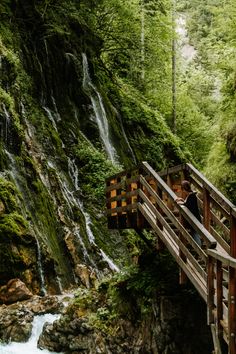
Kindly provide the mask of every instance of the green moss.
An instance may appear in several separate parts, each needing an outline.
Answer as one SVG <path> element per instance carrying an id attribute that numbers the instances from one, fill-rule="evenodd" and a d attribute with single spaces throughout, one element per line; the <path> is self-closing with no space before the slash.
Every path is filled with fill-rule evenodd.
<path id="1" fill-rule="evenodd" d="M 19 210 L 19 205 L 18 207 L 17 199 L 20 197 L 18 191 L 17 191 L 15 186 L 13 183 L 2 178 L 0 178 L 0 200 L 3 202 L 6 209 L 5 213 L 9 213 L 15 210 Z"/>
<path id="2" fill-rule="evenodd" d="M 23 236 L 26 232 L 27 228 L 27 224 L 24 218 L 19 214 L 15 212 L 14 213 L 1 215 L 0 218 L 0 238 L 2 239 L 9 240 L 14 238 Z"/>

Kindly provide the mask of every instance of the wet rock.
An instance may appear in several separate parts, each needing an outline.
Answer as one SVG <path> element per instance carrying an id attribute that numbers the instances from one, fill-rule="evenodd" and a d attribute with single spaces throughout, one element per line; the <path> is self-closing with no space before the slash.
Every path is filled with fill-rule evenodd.
<path id="1" fill-rule="evenodd" d="M 19 308 L 16 304 L 8 306 L 4 305 L 0 307 L 0 337 L 3 342 L 15 341 L 18 342 L 26 342 L 29 338 L 31 334 L 33 318 L 33 313 L 23 306 Z"/>
<path id="2" fill-rule="evenodd" d="M 29 300 L 23 301 L 16 303 L 8 305 L 4 305 L 0 306 L 0 337 L 3 342 L 15 341 L 18 342 L 26 342 L 29 338 L 31 334 L 34 315 L 41 315 L 47 313 L 59 313 L 64 306 L 58 299 L 56 296 L 47 296 L 43 297 L 35 296 Z"/>
<path id="3" fill-rule="evenodd" d="M 91 271 L 85 265 L 81 264 L 77 264 L 75 268 L 75 273 L 80 279 L 83 285 L 84 285 L 88 288 L 90 288 L 90 277 Z"/>
<path id="4" fill-rule="evenodd" d="M 19 279 L 11 279 L 7 284 L 7 285 L 1 287 L 0 290 L 0 302 L 6 304 L 10 304 L 18 301 L 22 301 L 31 298 L 33 295 L 23 282 Z"/>

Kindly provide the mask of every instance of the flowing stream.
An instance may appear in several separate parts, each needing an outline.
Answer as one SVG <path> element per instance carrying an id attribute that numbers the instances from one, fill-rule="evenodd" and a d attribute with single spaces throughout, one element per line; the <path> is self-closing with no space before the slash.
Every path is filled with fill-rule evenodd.
<path id="1" fill-rule="evenodd" d="M 51 323 L 55 321 L 59 316 L 60 315 L 44 314 L 46 315 L 35 316 L 33 322 L 32 334 L 31 335 L 28 341 L 29 342 L 24 343 L 12 342 L 10 344 L 4 345 L 0 345 L 0 354 L 56 354 L 53 352 L 51 352 L 47 350 L 41 350 L 37 348 L 37 342 L 40 334 L 41 334 L 44 323 L 47 322 Z"/>

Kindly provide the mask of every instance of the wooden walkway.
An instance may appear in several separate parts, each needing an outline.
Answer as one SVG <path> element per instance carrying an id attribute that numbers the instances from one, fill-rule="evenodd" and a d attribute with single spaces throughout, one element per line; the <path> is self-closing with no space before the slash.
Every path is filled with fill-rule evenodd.
<path id="1" fill-rule="evenodd" d="M 208 323 L 211 327 L 215 350 L 215 354 L 222 354 L 223 341 L 228 345 L 228 353 L 236 354 L 236 207 L 226 198 L 195 168 L 190 164 L 184 164 L 156 173 L 148 163 L 144 162 L 132 170 L 125 171 L 109 178 L 106 182 L 108 228 L 116 229 L 132 228 L 139 231 L 145 228 L 153 229 L 157 237 L 157 249 L 161 249 L 165 245 L 180 267 L 180 282 L 184 284 L 187 276 L 207 304 Z M 202 224 L 197 220 L 185 206 L 177 204 L 176 197 L 180 195 L 180 186 L 183 179 L 189 180 L 194 188 L 198 193 L 198 201 L 202 217 Z M 193 239 L 185 225 L 189 224 L 202 238 L 202 245 L 200 248 Z"/>

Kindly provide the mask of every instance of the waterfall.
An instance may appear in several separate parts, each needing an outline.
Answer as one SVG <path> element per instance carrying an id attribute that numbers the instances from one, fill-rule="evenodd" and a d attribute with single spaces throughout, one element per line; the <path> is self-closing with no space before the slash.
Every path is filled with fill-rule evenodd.
<path id="1" fill-rule="evenodd" d="M 5 118 L 5 127 L 3 129 L 2 136 L 4 140 L 6 145 L 8 144 L 8 137 L 10 122 L 10 116 L 6 108 L 5 104 L 2 104 Z"/>
<path id="2" fill-rule="evenodd" d="M 85 220 L 86 230 L 87 235 L 90 243 L 93 244 L 95 244 L 95 239 L 90 226 L 92 224 L 91 221 L 90 216 L 85 212 L 83 204 L 79 198 L 77 198 L 77 202 L 83 215 Z M 69 175 L 73 182 L 75 189 L 75 191 L 79 191 L 80 189 L 78 183 L 78 169 L 74 161 L 72 161 L 69 157 L 68 160 L 68 169 Z"/>
<path id="3" fill-rule="evenodd" d="M 78 199 L 78 204 L 83 215 L 85 219 L 86 231 L 88 238 L 89 242 L 95 246 L 97 246 L 95 242 L 95 238 L 92 231 L 90 226 L 92 223 L 89 214 L 84 211 L 83 203 Z M 69 174 L 74 184 L 75 189 L 76 191 L 80 190 L 78 182 L 78 169 L 74 161 L 72 161 L 69 157 L 68 159 L 68 168 Z M 100 249 L 100 253 L 104 261 L 107 262 L 111 270 L 119 271 L 119 269 L 105 253 L 104 251 Z M 79 230 L 76 230 L 76 234 L 81 243 L 82 246 L 84 251 L 84 256 L 88 258 L 89 256 L 79 233 Z M 89 260 L 91 261 L 90 257 Z"/>
<path id="4" fill-rule="evenodd" d="M 119 267 L 115 265 L 113 261 L 106 255 L 102 249 L 100 249 L 101 254 L 103 259 L 107 262 L 111 270 L 118 272 L 120 272 L 120 271 Z"/>
<path id="5" fill-rule="evenodd" d="M 42 261 L 40 245 L 38 240 L 35 236 L 37 248 L 37 260 L 38 270 L 40 278 L 40 283 L 41 287 L 40 291 L 41 295 L 45 296 L 47 292 L 46 290 L 45 283 L 45 279 L 42 265 Z"/>
<path id="6" fill-rule="evenodd" d="M 95 120 L 97 124 L 99 130 L 100 136 L 104 146 L 106 152 L 110 160 L 114 163 L 116 163 L 117 158 L 115 150 L 111 143 L 109 133 L 109 127 L 105 109 L 101 95 L 93 84 L 90 77 L 88 63 L 87 58 L 85 53 L 82 53 L 83 69 L 83 86 L 84 90 L 90 97 L 95 116 Z"/>
<path id="7" fill-rule="evenodd" d="M 47 114 L 47 115 L 53 126 L 56 131 L 58 132 L 57 126 L 55 120 L 53 116 L 53 114 L 49 108 L 44 106 L 43 107 L 43 108 Z"/>
<path id="8" fill-rule="evenodd" d="M 56 353 L 46 350 L 41 350 L 37 348 L 37 342 L 40 334 L 41 334 L 44 323 L 47 322 L 51 323 L 55 321 L 55 320 L 59 318 L 59 315 L 45 314 L 45 315 L 34 316 L 33 324 L 32 333 L 29 339 L 26 343 L 13 342 L 9 344 L 5 345 L 0 345 L 0 354 L 52 354 L 56 354 Z"/>

